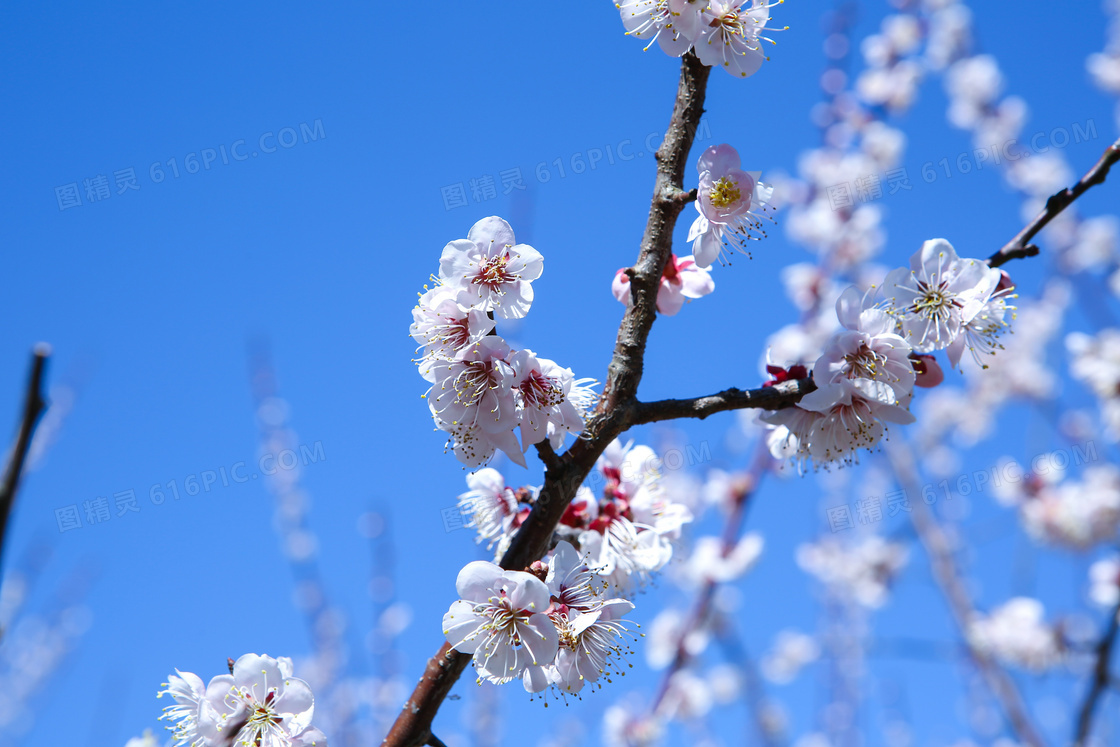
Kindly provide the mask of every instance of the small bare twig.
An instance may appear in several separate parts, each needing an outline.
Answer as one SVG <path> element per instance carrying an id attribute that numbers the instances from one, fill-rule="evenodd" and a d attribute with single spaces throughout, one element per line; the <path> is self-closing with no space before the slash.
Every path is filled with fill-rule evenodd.
<path id="1" fill-rule="evenodd" d="M 673 399 L 650 402 L 635 402 L 629 421 L 631 425 L 635 425 L 672 419 L 691 418 L 703 419 L 718 412 L 750 408 L 776 410 L 796 404 L 804 395 L 816 390 L 816 386 L 812 378 L 787 381 L 768 387 L 745 391 L 735 388 L 730 388 L 716 394 L 690 399 Z"/>
<path id="2" fill-rule="evenodd" d="M 990 654 L 969 643 L 968 629 L 976 613 L 953 556 L 950 541 L 929 507 L 921 497 L 921 488 L 914 457 L 909 445 L 900 438 L 896 438 L 885 444 L 885 450 L 898 482 L 908 496 L 917 499 L 909 501 L 911 507 L 910 516 L 917 534 L 929 557 L 934 577 L 947 601 L 969 656 L 982 676 L 992 694 L 999 703 L 1009 723 L 1021 742 L 1032 747 L 1044 747 L 1045 743 L 1032 720 L 1013 680 Z"/>
<path id="3" fill-rule="evenodd" d="M 0 559 L 5 541 L 7 524 L 19 486 L 20 478 L 35 427 L 46 406 L 43 390 L 46 361 L 50 354 L 50 346 L 42 343 L 34 348 L 30 375 L 24 401 L 24 407 L 18 428 L 16 437 L 3 477 L 0 481 Z"/>
<path id="4" fill-rule="evenodd" d="M 1002 248 L 989 257 L 988 262 L 992 267 L 998 267 L 1013 259 L 1035 256 L 1039 253 L 1039 248 L 1030 242 L 1047 224 L 1090 188 L 1104 182 L 1112 165 L 1120 161 L 1120 138 L 1106 149 L 1094 166 L 1075 184 L 1052 195 L 1047 201 L 1042 211 L 1008 243 Z"/>
<path id="5" fill-rule="evenodd" d="M 1096 660 L 1093 679 L 1085 698 L 1080 707 L 1073 747 L 1083 747 L 1089 738 L 1096 707 L 1100 699 L 1113 680 L 1110 672 L 1112 652 L 1120 626 L 1120 602 L 1112 610 L 1112 614 L 1105 631 L 1096 647 Z"/>

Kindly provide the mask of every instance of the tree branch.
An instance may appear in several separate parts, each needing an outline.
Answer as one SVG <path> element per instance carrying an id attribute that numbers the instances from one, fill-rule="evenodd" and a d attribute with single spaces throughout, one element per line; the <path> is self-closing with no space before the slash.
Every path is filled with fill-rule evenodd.
<path id="1" fill-rule="evenodd" d="M 1042 211 L 1017 235 L 1001 249 L 989 257 L 988 262 L 992 267 L 998 267 L 1013 259 L 1035 256 L 1039 253 L 1039 248 L 1030 242 L 1048 223 L 1092 187 L 1104 182 L 1112 165 L 1120 161 L 1120 138 L 1106 149 L 1094 166 L 1072 187 L 1057 192 L 1048 199 Z"/>
<path id="2" fill-rule="evenodd" d="M 35 427 L 46 405 L 42 392 L 46 361 L 50 354 L 50 347 L 46 343 L 41 343 L 34 348 L 30 375 L 24 401 L 24 407 L 17 433 L 0 486 L 0 560 L 4 545 L 8 520 L 15 500 L 23 467 Z"/>
<path id="3" fill-rule="evenodd" d="M 921 496 L 917 469 L 911 449 L 902 439 L 897 438 L 885 443 L 885 450 L 898 482 L 910 500 L 910 516 L 917 534 L 929 557 L 934 577 L 947 601 L 969 656 L 979 671 L 1020 741 L 1031 747 L 1044 747 L 1044 742 L 1029 715 L 1014 681 L 990 654 L 973 646 L 967 635 L 969 626 L 976 615 L 968 593 L 957 569 L 948 537 Z"/>
<path id="4" fill-rule="evenodd" d="M 775 410 L 794 405 L 804 396 L 817 388 L 812 378 L 787 381 L 768 387 L 744 391 L 733 387 L 716 394 L 690 399 L 671 399 L 652 402 L 635 402 L 629 421 L 632 426 L 671 419 L 690 418 L 702 419 L 719 412 L 750 408 Z"/>
<path id="5" fill-rule="evenodd" d="M 1092 722 L 1097 704 L 1112 680 L 1110 672 L 1112 652 L 1120 625 L 1120 603 L 1113 608 L 1108 625 L 1096 648 L 1096 661 L 1093 680 L 1080 709 L 1074 741 L 1074 747 L 1084 747 L 1090 735 Z"/>
<path id="6" fill-rule="evenodd" d="M 539 449 L 546 466 L 545 480 L 533 509 L 513 539 L 500 564 L 503 568 L 521 570 L 548 551 L 555 527 L 579 487 L 605 448 L 628 426 L 642 372 L 647 339 L 656 315 L 656 296 L 663 270 L 672 252 L 672 236 L 678 215 L 695 193 L 683 190 L 683 178 L 687 160 L 701 118 L 709 70 L 691 52 L 684 54 L 673 114 L 663 142 L 656 154 L 657 171 L 651 207 L 637 262 L 628 272 L 633 303 L 625 310 L 599 404 L 587 421 L 583 433 L 563 456 L 557 457 Z M 421 747 L 431 738 L 431 724 L 444 699 L 472 657 L 455 651 L 446 643 L 428 663 L 425 672 L 383 743 L 392 747 Z"/>

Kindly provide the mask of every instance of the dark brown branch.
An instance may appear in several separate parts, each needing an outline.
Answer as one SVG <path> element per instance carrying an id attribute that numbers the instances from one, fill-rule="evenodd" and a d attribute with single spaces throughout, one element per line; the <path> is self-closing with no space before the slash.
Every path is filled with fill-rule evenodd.
<path id="1" fill-rule="evenodd" d="M 914 457 L 909 445 L 899 439 L 891 439 L 885 449 L 897 480 L 909 499 L 911 521 L 929 558 L 934 577 L 948 604 L 970 658 L 980 673 L 1020 741 L 1030 747 L 1044 747 L 1045 743 L 1034 724 L 1013 680 L 991 654 L 969 643 L 968 629 L 976 614 L 972 602 L 958 571 L 952 552 L 950 540 L 921 496 L 921 489 Z"/>
<path id="2" fill-rule="evenodd" d="M 692 399 L 673 399 L 650 402 L 637 402 L 629 419 L 632 425 L 684 418 L 697 418 L 702 419 L 719 412 L 750 408 L 776 410 L 796 404 L 804 395 L 816 390 L 816 386 L 812 378 L 787 381 L 768 387 L 745 391 L 735 388 L 730 388 L 716 394 Z"/>
<path id="3" fill-rule="evenodd" d="M 1105 632 L 1096 646 L 1096 660 L 1093 679 L 1088 692 L 1080 708 L 1074 740 L 1074 747 L 1082 747 L 1086 744 L 1091 732 L 1092 722 L 1097 704 L 1112 680 L 1110 672 L 1112 652 L 1120 625 L 1120 602 L 1114 608 Z"/>
<path id="4" fill-rule="evenodd" d="M 7 524 L 19 486 L 19 482 L 34 430 L 46 405 L 42 392 L 46 361 L 50 354 L 50 347 L 45 344 L 38 344 L 34 349 L 30 374 L 24 400 L 24 406 L 15 441 L 3 477 L 0 481 L 0 560 L 5 541 Z"/>
<path id="5" fill-rule="evenodd" d="M 1048 199 L 1042 211 L 1017 235 L 1001 249 L 988 258 L 988 263 L 993 267 L 998 267 L 1013 259 L 1035 256 L 1039 253 L 1039 248 L 1030 242 L 1048 223 L 1092 187 L 1104 182 L 1112 165 L 1120 161 L 1120 138 L 1108 147 L 1093 167 L 1072 187 L 1057 192 Z"/>
<path id="6" fill-rule="evenodd" d="M 633 303 L 625 310 L 599 404 L 587 421 L 583 433 L 563 456 L 553 458 L 541 451 L 546 467 L 545 480 L 534 507 L 501 560 L 502 568 L 523 570 L 547 552 L 555 528 L 572 498 L 604 449 L 628 426 L 642 372 L 647 339 L 656 315 L 656 298 L 661 276 L 672 251 L 672 237 L 678 215 L 695 193 L 683 190 L 683 179 L 689 153 L 702 115 L 707 81 L 710 71 L 691 52 L 684 55 L 673 113 L 666 135 L 656 155 L 657 173 L 651 207 L 637 262 L 628 272 Z M 395 747 L 422 747 L 431 737 L 431 723 L 452 686 L 471 660 L 471 656 L 454 651 L 445 643 L 434 657 L 383 743 Z"/>

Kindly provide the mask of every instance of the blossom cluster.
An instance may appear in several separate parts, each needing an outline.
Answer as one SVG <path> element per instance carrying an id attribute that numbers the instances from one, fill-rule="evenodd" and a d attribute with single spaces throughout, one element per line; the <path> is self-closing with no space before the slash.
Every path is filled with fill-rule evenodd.
<path id="1" fill-rule="evenodd" d="M 1109 463 L 1087 467 L 1081 480 L 1063 480 L 1064 471 L 1052 469 L 1044 473 L 1030 474 L 1028 478 L 1016 483 L 1005 483 L 996 489 L 997 500 L 1004 505 L 1017 508 L 1024 527 L 1033 538 L 1049 544 L 1075 550 L 1082 550 L 1114 540 L 1120 527 L 1120 469 Z"/>
<path id="2" fill-rule="evenodd" d="M 692 514 L 688 507 L 669 499 L 662 484 L 658 457 L 650 447 L 614 440 L 597 460 L 593 479 L 604 486 L 598 498 L 588 486 L 581 486 L 562 517 L 556 530 L 560 538 L 579 548 L 588 566 L 613 592 L 625 596 L 648 581 L 653 573 L 662 569 L 672 557 L 672 543 L 679 538 L 682 526 L 692 521 Z M 470 515 L 479 540 L 498 545 L 496 558 L 501 556 L 538 498 L 538 489 L 530 487 L 510 488 L 497 470 L 486 467 L 467 477 L 468 491 L 459 496 L 460 508 Z"/>
<path id="3" fill-rule="evenodd" d="M 770 19 L 769 9 L 785 1 L 768 3 L 763 0 L 625 0 L 616 4 L 627 34 L 647 42 L 646 51 L 656 41 L 662 50 L 670 56 L 679 57 L 692 50 L 704 65 L 721 68 L 735 77 L 744 78 L 755 74 L 767 58 L 762 49 L 762 42 L 776 43 L 771 39 L 762 35 Z"/>
<path id="4" fill-rule="evenodd" d="M 967 634 L 970 644 L 980 650 L 990 654 L 1002 662 L 1035 671 L 1042 671 L 1059 663 L 1063 655 L 1062 639 L 1055 628 L 1045 623 L 1043 606 L 1038 600 L 1018 596 L 992 611 L 988 616 L 977 615 L 969 624 Z"/>
<path id="5" fill-rule="evenodd" d="M 799 566 L 821 582 L 828 590 L 839 598 L 853 599 L 866 608 L 879 608 L 886 601 L 888 589 L 907 562 L 909 554 L 903 545 L 887 541 L 873 534 L 850 546 L 845 546 L 834 538 L 826 537 L 814 544 L 803 544 L 797 550 L 796 558 Z"/>
<path id="6" fill-rule="evenodd" d="M 554 448 L 561 446 L 567 433 L 579 434 L 586 414 L 598 398 L 591 389 L 592 379 L 575 379 L 572 371 L 527 350 L 513 350 L 495 331 L 496 319 L 521 319 L 529 312 L 533 299 L 532 283 L 543 271 L 543 257 L 531 246 L 516 243 L 510 224 L 495 216 L 475 222 L 466 239 L 451 241 L 443 250 L 435 286 L 420 295 L 409 332 L 419 346 L 418 369 L 431 386 L 426 396 L 436 426 L 450 435 L 450 445 L 458 459 L 470 468 L 482 466 L 500 449 L 515 463 L 525 466 L 523 454 L 530 446 L 548 439 Z"/>
<path id="7" fill-rule="evenodd" d="M 291 658 L 273 658 L 266 655 L 246 654 L 230 665 L 230 674 L 217 675 L 206 684 L 194 673 L 175 671 L 158 696 L 169 695 L 175 704 L 165 708 L 161 719 L 176 722 L 172 727 L 174 747 L 326 747 L 327 741 L 323 733 L 310 724 L 314 710 L 314 697 L 306 681 L 294 677 Z"/>
<path id="8" fill-rule="evenodd" d="M 1011 309 L 1005 302 L 1013 288 L 1005 274 L 980 260 L 960 258 L 950 243 L 942 239 L 929 240 L 911 257 L 910 266 L 889 272 L 882 286 L 883 299 L 875 303 L 871 294 L 851 285 L 836 301 L 836 313 L 841 326 L 811 368 L 816 390 L 804 396 L 796 406 L 764 414 L 760 420 L 774 427 L 767 439 L 774 457 L 821 464 L 837 461 L 852 462 L 860 448 L 872 448 L 884 438 L 888 423 L 907 424 L 915 421 L 908 409 L 915 386 L 935 386 L 943 376 L 931 352 L 944 350 L 955 368 L 967 349 L 982 367 L 982 355 L 994 355 Z M 786 367 L 768 367 L 778 380 L 789 377 Z"/>
<path id="9" fill-rule="evenodd" d="M 669 562 L 683 525 L 693 520 L 690 509 L 666 497 L 655 452 L 647 446 L 613 441 L 600 457 L 592 479 L 604 486 L 598 498 L 588 486 L 581 486 L 556 528 L 558 545 L 538 574 L 503 570 L 495 564 L 481 561 L 469 564 L 460 573 L 457 589 L 461 599 L 453 604 L 444 621 L 445 633 L 453 648 L 472 655 L 479 678 L 500 683 L 520 678 L 528 692 L 539 692 L 553 686 L 562 693 L 578 693 L 586 682 L 596 682 L 615 654 L 621 653 L 620 640 L 628 631 L 622 617 L 634 607 L 626 598 Z M 497 544 L 499 557 L 539 497 L 538 488 L 509 488 L 499 471 L 486 467 L 467 477 L 469 490 L 459 497 L 461 507 L 468 513 L 481 541 Z"/>
<path id="10" fill-rule="evenodd" d="M 759 181 L 762 172 L 742 170 L 740 157 L 736 149 L 726 143 L 706 148 L 697 163 L 699 178 L 695 203 L 698 215 L 691 226 L 688 237 L 694 253 L 680 258 L 672 253 L 663 271 L 656 301 L 656 310 L 665 315 L 674 315 L 680 311 L 686 299 L 696 299 L 712 293 L 715 287 L 711 274 L 711 266 L 715 261 L 725 262 L 730 258 L 725 249 L 745 249 L 746 242 L 764 237 L 762 219 L 768 219 L 773 188 Z M 612 284 L 612 291 L 617 300 L 627 305 L 631 304 L 630 277 L 625 267 L 617 271 Z"/>
<path id="11" fill-rule="evenodd" d="M 475 561 L 462 568 L 455 585 L 460 599 L 453 603 L 443 619 L 444 635 L 455 650 L 470 654 L 479 679 L 501 684 L 520 679 L 527 692 L 538 693 L 555 686 L 563 694 L 578 694 L 587 682 L 595 682 L 615 664 L 614 657 L 622 653 L 621 639 L 629 631 L 623 617 L 635 606 L 623 598 L 605 598 L 602 586 L 571 544 L 560 542 L 548 562 L 533 565 L 538 574 L 505 570 L 491 562 Z"/>

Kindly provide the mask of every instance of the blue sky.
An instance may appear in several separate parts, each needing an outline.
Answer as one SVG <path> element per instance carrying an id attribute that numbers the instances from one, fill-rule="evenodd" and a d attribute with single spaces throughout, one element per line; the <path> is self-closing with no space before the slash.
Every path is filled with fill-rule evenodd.
<path id="1" fill-rule="evenodd" d="M 350 613 L 355 672 L 370 619 L 368 540 L 357 529 L 359 516 L 377 505 L 391 513 L 397 598 L 412 605 L 414 620 L 400 640 L 404 676 L 411 681 L 441 642 L 440 625 L 459 567 L 481 554 L 466 531 L 446 533 L 440 513 L 463 488 L 464 472 L 431 428 L 407 333 L 410 307 L 445 245 L 487 214 L 502 215 L 546 257 L 531 315 L 506 337 L 586 376 L 604 377 L 621 309 L 608 290 L 613 272 L 634 260 L 653 182 L 653 162 L 643 143 L 667 125 L 679 63 L 624 36 L 610 3 L 445 5 L 419 12 L 403 4 L 238 4 L 200 3 L 7 5 L 0 26 L 0 113 L 5 293 L 0 294 L 0 425 L 15 422 L 31 344 L 44 339 L 54 346 L 49 380 L 75 385 L 79 397 L 47 459 L 26 481 L 10 529 L 6 566 L 40 540 L 55 551 L 30 603 L 41 610 L 75 567 L 96 569 L 85 598 L 92 613 L 89 631 L 35 705 L 36 723 L 22 745 L 117 745 L 154 723 L 162 703 L 151 697 L 173 668 L 217 675 L 226 657 L 252 651 L 299 656 L 311 645 L 291 598 L 291 578 L 272 527 L 272 502 L 259 478 L 153 506 L 149 488 L 256 459 L 257 435 L 247 362 L 248 340 L 266 338 L 300 443 L 322 445 L 324 458 L 303 470 L 331 598 Z M 746 260 L 716 271 L 717 292 L 654 326 L 641 395 L 650 399 L 758 385 L 757 361 L 767 334 L 797 317 L 777 282 L 780 267 L 808 256 L 777 231 Z M 1103 45 L 1102 13 L 1096 3 L 1068 4 L 1055 24 L 1052 3 L 1001 1 L 974 6 L 980 47 L 1001 59 L 1011 89 L 1029 100 L 1031 133 L 1093 121 L 1099 137 L 1065 150 L 1076 169 L 1086 168 L 1115 136 L 1111 102 L 1087 81 L 1083 58 Z M 1019 203 L 992 169 L 921 183 L 921 164 L 971 150 L 967 134 L 948 128 L 941 85 L 934 80 L 900 123 L 910 140 L 905 162 L 916 188 L 883 199 L 890 242 L 880 261 L 900 265 L 924 239 L 944 235 L 965 255 L 986 256 L 1019 230 Z M 776 9 L 775 20 L 790 25 L 763 71 L 745 82 L 713 73 L 707 104 L 711 141 L 735 144 L 749 169 L 794 171 L 799 153 L 820 138 L 808 118 L 823 65 L 818 4 L 799 0 Z M 823 523 L 815 478 L 775 482 L 763 490 L 748 522 L 770 542 L 759 570 L 741 583 L 744 641 L 756 653 L 783 627 L 815 628 L 817 613 L 792 551 Z M 911 714 L 928 744 L 959 737 L 953 699 L 962 692 L 953 665 L 901 661 L 883 663 L 888 676 L 907 683 Z M 567 708 L 543 710 L 510 691 L 503 702 L 510 737 L 522 726 L 535 736 L 596 717 L 610 699 L 656 686 L 638 651 L 635 675 Z M 923 563 L 916 559 L 880 622 L 887 634 L 952 639 Z M 135 489 L 141 511 L 61 534 L 55 508 Z M 970 456 L 983 468 L 1005 453 L 1037 453 L 1048 437 L 1027 412 L 1008 415 L 1015 434 Z M 1055 577 L 1035 580 L 1061 608 L 1077 605 L 1086 560 L 1064 558 Z M 717 467 L 743 462 L 723 445 L 731 415 L 683 427 L 688 442 L 711 441 Z M 776 692 L 789 706 L 795 736 L 813 728 L 814 678 Z M 978 500 L 976 516 L 1003 523 L 996 558 L 1022 542 L 1009 516 Z M 981 574 L 982 596 L 997 602 L 1011 592 L 1007 567 Z M 1115 190 L 1102 189 L 1079 203 L 1090 216 L 1115 207 Z M 446 732 L 459 731 L 468 700 L 450 701 L 439 719 Z M 855 34 L 875 28 L 887 4 L 866 2 Z M 1043 263 L 1013 267 L 1024 290 L 1037 288 Z M 668 593 L 654 589 L 633 615 L 647 623 Z M 504 195 L 500 173 L 519 168 L 527 189 Z M 444 189 L 463 183 L 469 204 L 447 210 Z M 609 163 L 604 150 L 628 139 L 634 158 Z M 90 201 L 84 180 L 106 178 L 110 196 Z M 472 198 L 469 183 L 492 176 L 496 195 Z M 605 153 L 595 168 L 573 173 L 595 148 Z M 59 201 L 69 184 L 77 184 L 80 206 Z M 532 467 L 509 481 L 534 483 L 540 469 Z M 692 213 L 677 226 L 681 245 Z"/>

